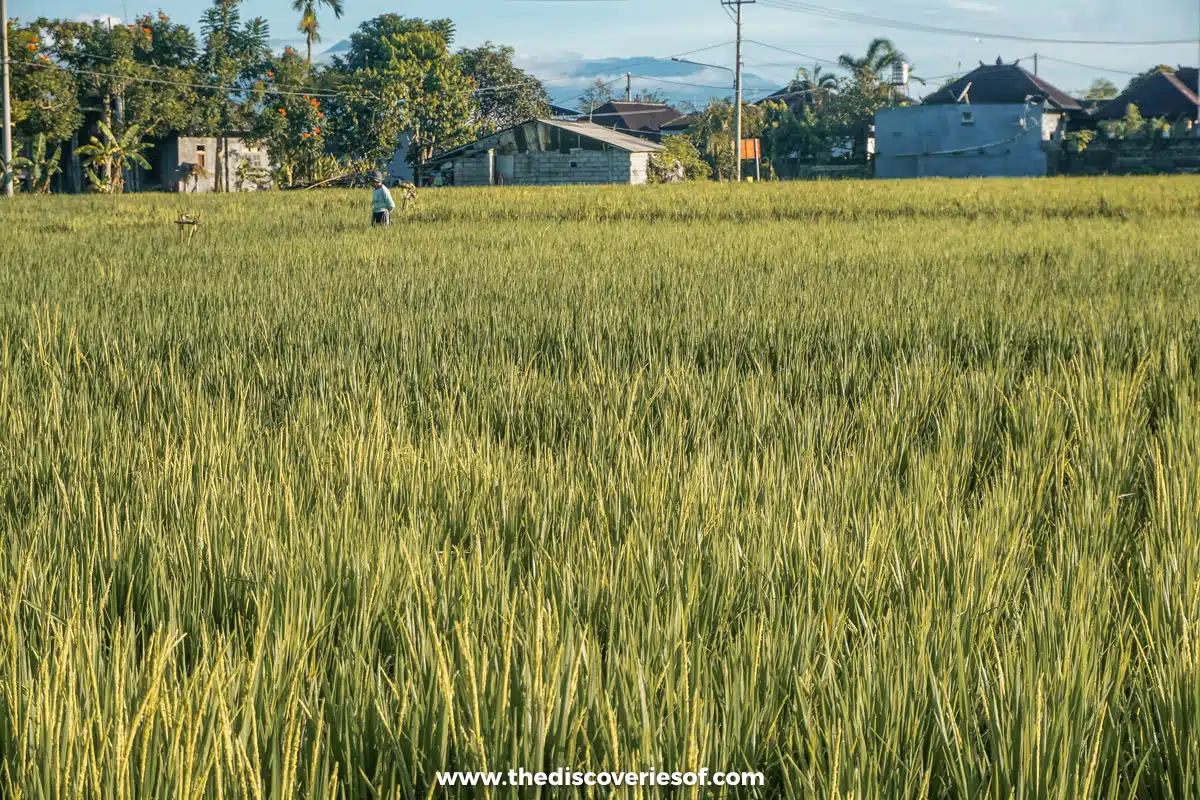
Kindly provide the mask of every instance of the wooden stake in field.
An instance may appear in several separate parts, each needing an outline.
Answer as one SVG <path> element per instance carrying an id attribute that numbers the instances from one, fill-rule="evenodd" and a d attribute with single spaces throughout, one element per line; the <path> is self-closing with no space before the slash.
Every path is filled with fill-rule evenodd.
<path id="1" fill-rule="evenodd" d="M 180 243 L 184 243 L 184 235 L 185 227 L 187 230 L 187 243 L 190 245 L 192 238 L 198 229 L 201 220 L 198 213 L 194 215 L 181 214 L 175 222 L 179 230 Z"/>

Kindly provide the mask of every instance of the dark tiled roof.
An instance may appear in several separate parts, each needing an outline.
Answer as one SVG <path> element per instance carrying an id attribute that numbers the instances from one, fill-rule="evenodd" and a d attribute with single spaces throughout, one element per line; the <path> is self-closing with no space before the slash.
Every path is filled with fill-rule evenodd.
<path id="1" fill-rule="evenodd" d="M 983 65 L 922 99 L 922 104 L 956 104 L 963 92 L 967 92 L 966 101 L 975 104 L 1022 104 L 1031 94 L 1045 98 L 1047 107 L 1056 110 L 1072 112 L 1082 111 L 1081 103 L 1047 82 L 1032 74 L 1017 63 L 1011 64 L 1000 63 L 995 65 Z"/>
<path id="2" fill-rule="evenodd" d="M 811 104 L 813 92 L 785 86 L 753 104 L 759 106 L 769 103 L 782 103 L 794 113 L 801 114 L 807 106 Z"/>
<path id="3" fill-rule="evenodd" d="M 1183 68 L 1174 73 L 1160 72 L 1137 81 L 1133 86 L 1100 108 L 1095 115 L 1096 119 L 1105 120 L 1118 119 L 1124 116 L 1129 105 L 1136 105 L 1142 116 L 1149 118 L 1169 118 L 1192 117 L 1197 114 L 1197 92 L 1184 83 L 1190 77 L 1194 84 L 1197 73 L 1196 68 Z"/>
<path id="4" fill-rule="evenodd" d="M 665 104 L 613 101 L 596 108 L 590 115 L 590 121 L 594 124 L 607 127 L 652 134 L 657 134 L 663 124 L 678 119 L 681 112 Z"/>
<path id="5" fill-rule="evenodd" d="M 660 125 L 661 132 L 671 132 L 673 133 L 686 131 L 692 125 L 696 118 L 696 114 L 685 114 L 675 119 Z"/>

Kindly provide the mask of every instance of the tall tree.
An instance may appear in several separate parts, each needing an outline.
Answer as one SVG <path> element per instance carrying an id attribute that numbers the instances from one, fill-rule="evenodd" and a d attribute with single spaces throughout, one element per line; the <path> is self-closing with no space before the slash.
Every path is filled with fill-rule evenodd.
<path id="1" fill-rule="evenodd" d="M 514 48 L 487 43 L 477 48 L 458 51 L 463 71 L 470 79 L 473 89 L 472 120 L 480 136 L 512 126 L 532 117 L 543 116 L 548 113 L 549 96 L 540 80 L 513 64 Z"/>
<path id="2" fill-rule="evenodd" d="M 841 66 L 851 73 L 853 77 L 861 81 L 869 79 L 878 80 L 882 73 L 894 64 L 906 61 L 906 55 L 897 49 L 889 38 L 877 38 L 871 41 L 865 54 L 861 57 L 848 54 L 839 55 L 838 61 Z"/>
<path id="3" fill-rule="evenodd" d="M 294 10 L 301 13 L 301 19 L 298 29 L 305 34 L 307 49 L 307 63 L 312 64 L 312 55 L 313 43 L 321 41 L 319 33 L 319 21 L 317 17 L 317 6 L 327 6 L 339 20 L 343 16 L 344 10 L 342 0 L 294 0 L 293 5 Z"/>
<path id="4" fill-rule="evenodd" d="M 590 86 L 578 98 L 578 108 L 585 113 L 590 113 L 595 109 L 612 100 L 611 81 L 607 82 L 600 78 L 596 78 Z"/>
<path id="5" fill-rule="evenodd" d="M 439 150 L 451 148 L 471 140 L 475 129 L 472 118 L 472 85 L 463 68 L 463 59 L 449 51 L 455 27 L 447 20 L 428 21 L 391 14 L 385 14 L 363 23 L 351 37 L 351 47 L 347 55 L 334 59 L 334 69 L 348 77 L 361 70 L 372 80 L 397 84 L 403 89 L 392 92 L 398 106 L 384 105 L 380 112 L 397 116 L 400 129 L 410 136 L 408 160 L 417 167 Z"/>

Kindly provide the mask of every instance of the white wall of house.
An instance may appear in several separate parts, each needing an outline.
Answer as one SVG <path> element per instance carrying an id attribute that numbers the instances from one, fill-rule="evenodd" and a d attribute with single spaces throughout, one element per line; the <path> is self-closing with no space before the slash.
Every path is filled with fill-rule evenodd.
<path id="1" fill-rule="evenodd" d="M 238 168 L 244 163 L 261 170 L 269 170 L 271 163 L 265 147 L 249 145 L 238 137 L 228 137 L 220 160 L 217 153 L 220 142 L 216 137 L 194 137 L 180 136 L 175 141 L 174 146 L 165 149 L 169 155 L 164 166 L 163 187 L 169 191 L 207 193 L 216 190 L 218 168 L 229 177 L 228 191 L 252 191 L 259 188 L 251 183 L 239 181 Z M 193 179 L 188 176 L 193 164 L 202 166 L 207 175 Z"/>

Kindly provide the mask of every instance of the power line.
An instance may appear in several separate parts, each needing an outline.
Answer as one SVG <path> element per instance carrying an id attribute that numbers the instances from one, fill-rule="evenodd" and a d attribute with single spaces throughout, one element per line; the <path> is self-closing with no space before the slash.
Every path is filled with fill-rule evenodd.
<path id="1" fill-rule="evenodd" d="M 61 71 L 97 77 L 160 85 L 167 85 L 191 88 L 246 93 L 259 90 L 254 87 L 214 85 L 158 79 L 139 76 L 124 75 L 77 68 L 52 63 L 36 62 L 29 62 L 29 66 L 39 69 L 53 69 Z M 349 93 L 320 93 L 274 89 L 268 89 L 269 93 L 278 95 L 325 98 L 344 98 L 350 96 L 357 96 L 377 100 L 382 99 L 369 94 Z"/>
<path id="2" fill-rule="evenodd" d="M 807 14 L 840 21 L 939 35 L 965 36 L 974 38 L 1047 43 L 1069 45 L 1122 46 L 1164 46 L 1196 43 L 1197 39 L 1117 40 L 1068 39 L 974 31 L 965 29 L 939 27 L 869 15 L 831 9 L 793 0 L 759 0 L 762 4 L 775 9 Z"/>
<path id="3" fill-rule="evenodd" d="M 844 68 L 841 62 L 804 53 L 768 44 L 760 41 L 747 39 L 745 42 L 806 59 L 817 62 L 829 64 L 840 68 Z"/>
<path id="4" fill-rule="evenodd" d="M 1124 70 L 1110 67 L 1085 64 L 1039 53 L 1039 57 L 1046 60 L 1095 71 L 1106 72 L 1130 76 L 1137 76 L 1143 74 L 1139 72 Z"/>

